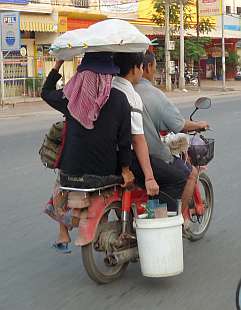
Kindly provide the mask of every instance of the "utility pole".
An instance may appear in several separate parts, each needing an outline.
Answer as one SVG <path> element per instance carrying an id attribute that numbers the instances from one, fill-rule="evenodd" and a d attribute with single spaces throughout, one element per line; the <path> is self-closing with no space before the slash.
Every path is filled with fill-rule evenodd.
<path id="1" fill-rule="evenodd" d="M 167 0 L 165 3 L 165 67 L 166 85 L 166 89 L 167 91 L 171 91 L 172 87 L 171 88 L 171 83 L 170 66 L 170 53 L 169 48 L 170 36 L 170 32 L 169 13 L 169 9 L 170 7 L 169 0 Z"/>
<path id="2" fill-rule="evenodd" d="M 197 42 L 198 44 L 200 33 L 200 26 L 199 11 L 199 0 L 196 0 L 196 30 L 197 38 Z M 200 59 L 198 59 L 198 85 L 200 88 Z"/>
<path id="3" fill-rule="evenodd" d="M 200 29 L 199 20 L 199 2 L 200 1 L 196 0 L 196 27 L 197 41 L 199 40 Z"/>
<path id="4" fill-rule="evenodd" d="M 1 105 L 3 109 L 4 106 L 5 93 L 4 84 L 4 59 L 3 52 L 1 46 L 1 42 L 0 44 L 0 73 L 1 89 L 0 87 L 1 91 Z"/>
<path id="5" fill-rule="evenodd" d="M 181 90 L 185 89 L 185 85 L 184 70 L 184 24 L 183 13 L 184 15 L 183 8 L 183 0 L 180 0 L 180 53 L 179 70 L 179 89 Z"/>
<path id="6" fill-rule="evenodd" d="M 224 0 L 221 0 L 221 4 L 222 12 L 221 16 L 222 16 L 221 20 L 222 26 L 222 87 L 225 92 L 226 89 L 226 78 L 225 57 L 225 46 L 224 29 L 224 13 L 225 15 L 224 6 Z"/>

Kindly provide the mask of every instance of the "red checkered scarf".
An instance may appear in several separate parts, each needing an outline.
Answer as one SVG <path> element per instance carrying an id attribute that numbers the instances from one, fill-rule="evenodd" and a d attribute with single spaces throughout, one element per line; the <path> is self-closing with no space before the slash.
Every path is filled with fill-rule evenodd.
<path id="1" fill-rule="evenodd" d="M 65 95 L 69 102 L 68 105 L 68 109 L 72 117 L 76 119 L 79 123 L 87 129 L 94 129 L 94 121 L 96 121 L 99 115 L 100 111 L 107 101 L 109 97 L 111 88 L 112 75 L 106 74 L 97 74 L 91 71 L 84 71 L 82 72 L 77 72 L 70 80 L 66 85 L 63 90 Z"/>

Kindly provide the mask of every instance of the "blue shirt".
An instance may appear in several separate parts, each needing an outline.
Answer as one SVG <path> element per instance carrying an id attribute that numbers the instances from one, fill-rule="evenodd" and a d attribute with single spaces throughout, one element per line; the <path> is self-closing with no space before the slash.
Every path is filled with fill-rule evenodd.
<path id="1" fill-rule="evenodd" d="M 147 142 L 149 149 L 149 153 L 152 155 L 157 156 L 167 162 L 172 162 L 173 158 L 168 146 L 161 141 L 159 132 L 163 130 L 176 133 L 180 132 L 184 128 L 185 120 L 175 105 L 171 103 L 164 93 L 159 89 L 153 86 L 151 82 L 143 78 L 135 87 L 141 98 L 143 103 L 143 117 L 144 131 Z"/>

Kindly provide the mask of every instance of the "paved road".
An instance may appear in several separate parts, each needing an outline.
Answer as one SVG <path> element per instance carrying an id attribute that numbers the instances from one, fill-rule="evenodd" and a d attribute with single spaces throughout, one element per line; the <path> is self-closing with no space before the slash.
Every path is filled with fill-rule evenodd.
<path id="1" fill-rule="evenodd" d="M 87 277 L 81 261 L 80 250 L 76 247 L 70 256 L 58 255 L 49 247 L 56 235 L 56 225 L 41 212 L 41 208 L 48 197 L 55 177 L 53 173 L 41 167 L 38 156 L 38 148 L 44 133 L 56 116 L 44 114 L 25 117 L 0 120 L 0 165 L 1 169 L 0 180 L 1 213 L 0 220 L 0 310 L 7 310 L 94 310 L 121 309 L 144 310 L 148 309 L 179 310 L 227 310 L 235 308 L 234 301 L 235 287 L 241 275 L 241 213 L 240 198 L 241 178 L 240 174 L 241 158 L 240 132 L 241 128 L 241 110 L 239 96 L 216 96 L 211 111 L 200 111 L 200 117 L 207 119 L 215 130 L 212 134 L 216 139 L 216 158 L 210 165 L 209 172 L 215 188 L 215 212 L 212 225 L 205 238 L 197 243 L 184 242 L 185 269 L 183 275 L 165 279 L 149 279 L 142 276 L 138 264 L 132 264 L 122 279 L 108 286 L 98 286 Z M 186 117 L 191 109 L 189 100 L 182 110 Z"/>

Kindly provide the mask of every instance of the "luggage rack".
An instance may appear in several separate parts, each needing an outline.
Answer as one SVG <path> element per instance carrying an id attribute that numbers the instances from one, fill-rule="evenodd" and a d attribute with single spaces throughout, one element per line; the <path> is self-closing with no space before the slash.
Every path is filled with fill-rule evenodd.
<path id="1" fill-rule="evenodd" d="M 60 190 L 65 191 L 82 192 L 88 193 L 91 192 L 99 191 L 100 194 L 100 191 L 111 188 L 112 187 L 116 188 L 116 187 L 121 185 L 119 184 L 111 184 L 109 185 L 108 185 L 96 188 L 76 188 L 70 187 L 60 186 Z"/>

